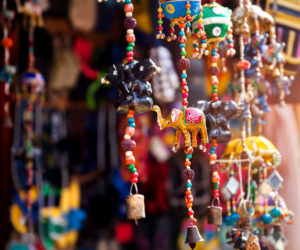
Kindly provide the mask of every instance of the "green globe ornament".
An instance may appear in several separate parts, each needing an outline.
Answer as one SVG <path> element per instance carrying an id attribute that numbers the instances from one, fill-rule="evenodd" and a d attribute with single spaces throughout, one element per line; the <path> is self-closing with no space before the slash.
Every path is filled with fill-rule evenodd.
<path id="1" fill-rule="evenodd" d="M 217 3 L 214 2 L 210 4 L 205 4 L 203 7 L 203 24 L 206 34 L 207 39 L 207 43 L 210 43 L 219 42 L 223 40 L 227 34 L 228 30 L 231 26 L 231 17 L 232 11 L 228 8 L 224 7 L 221 5 Z"/>

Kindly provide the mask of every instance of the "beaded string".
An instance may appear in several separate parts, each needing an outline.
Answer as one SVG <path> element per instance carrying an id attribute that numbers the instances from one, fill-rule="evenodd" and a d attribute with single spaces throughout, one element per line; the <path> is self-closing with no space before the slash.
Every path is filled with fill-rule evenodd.
<path id="1" fill-rule="evenodd" d="M 126 17 L 124 21 L 124 26 L 127 31 L 126 38 L 128 45 L 126 49 L 127 50 L 126 54 L 128 63 L 129 62 L 131 62 L 134 60 L 133 57 L 134 53 L 133 52 L 135 44 L 135 40 L 134 29 L 136 26 L 136 20 L 132 17 L 134 9 L 134 7 L 130 0 L 125 0 L 124 8 L 124 12 Z"/>
<path id="2" fill-rule="evenodd" d="M 131 174 L 131 188 L 134 184 L 137 192 L 138 173 L 135 165 L 135 158 L 133 154 L 133 150 L 134 150 L 136 146 L 136 142 L 132 138 L 135 132 L 135 128 L 134 109 L 129 109 L 128 114 L 127 112 L 128 125 L 125 130 L 124 137 L 122 144 L 122 146 L 125 152 L 125 162 Z M 127 49 L 127 54 L 126 52 L 128 62 L 131 62 L 135 59 L 133 58 L 134 54 L 133 50 L 135 45 L 135 40 L 134 29 L 136 25 L 136 20 L 132 17 L 133 15 L 134 7 L 130 0 L 125 0 L 124 11 L 126 17 L 124 21 L 124 26 L 127 31 L 126 40 L 128 44 Z"/>
<path id="3" fill-rule="evenodd" d="M 128 121 L 128 125 L 125 130 L 124 137 L 124 139 L 122 143 L 122 148 L 124 149 L 125 153 L 125 163 L 129 170 L 131 174 L 131 184 L 133 185 L 137 183 L 138 181 L 138 173 L 136 168 L 135 167 L 135 158 L 133 154 L 133 150 L 134 150 L 136 145 L 135 141 L 132 140 L 133 135 L 134 137 L 135 129 L 134 111 L 135 110 L 131 109 L 128 112 L 127 117 Z"/>
<path id="4" fill-rule="evenodd" d="M 191 192 L 192 184 L 192 180 L 193 180 L 195 175 L 194 171 L 190 168 L 191 164 L 190 160 L 192 157 L 193 149 L 191 146 L 185 149 L 186 158 L 185 163 L 185 170 L 183 170 L 182 175 L 183 179 L 187 180 L 186 181 L 186 187 L 185 198 L 186 206 L 188 210 L 188 215 L 191 221 L 196 221 L 196 219 L 194 217 L 194 212 L 192 208 L 193 202 L 193 197 Z"/>
<path id="5" fill-rule="evenodd" d="M 159 0 L 158 17 L 158 32 L 160 33 L 156 34 L 156 39 L 163 39 L 165 38 L 165 34 L 163 32 L 163 22 L 162 18 L 164 17 L 163 10 L 161 6 L 161 4 Z M 173 36 L 170 37 L 169 35 L 168 40 L 169 41 L 170 41 L 174 38 L 173 32 L 174 34 L 174 24 L 172 21 L 170 24 L 171 29 L 170 30 L 171 32 L 172 30 L 171 35 L 173 35 Z M 176 35 L 175 38 L 176 40 Z M 172 27 L 171 25 L 172 23 Z"/>
<path id="6" fill-rule="evenodd" d="M 8 10 L 7 7 L 7 0 L 3 0 L 2 10 L 3 26 L 3 38 L 1 42 L 1 43 L 4 48 L 4 66 L 1 72 L 1 73 L 0 77 L 3 82 L 4 80 L 4 100 L 5 98 L 4 107 L 4 119 L 8 119 L 9 120 L 3 122 L 3 125 L 7 126 L 11 126 L 12 123 L 10 118 L 9 105 L 10 86 L 12 83 L 12 76 L 15 72 L 15 67 L 10 65 L 9 63 L 10 59 L 10 49 L 13 45 L 13 41 L 9 36 L 9 27 L 14 16 L 13 12 Z"/>

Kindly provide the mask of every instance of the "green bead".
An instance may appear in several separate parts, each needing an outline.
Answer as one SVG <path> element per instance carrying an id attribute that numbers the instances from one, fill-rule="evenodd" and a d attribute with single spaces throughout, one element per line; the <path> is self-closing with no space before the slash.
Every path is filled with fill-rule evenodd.
<path id="1" fill-rule="evenodd" d="M 191 13 L 192 12 L 188 9 L 186 12 L 187 15 L 190 15 Z"/>
<path id="2" fill-rule="evenodd" d="M 133 47 L 135 46 L 135 43 L 133 42 L 131 42 L 127 44 L 130 46 Z"/>
<path id="3" fill-rule="evenodd" d="M 133 47 L 129 46 L 127 46 L 126 49 L 128 51 L 133 51 Z"/>
<path id="4" fill-rule="evenodd" d="M 218 189 L 219 187 L 219 183 L 213 183 L 213 189 Z"/>
<path id="5" fill-rule="evenodd" d="M 186 54 L 186 52 L 185 51 L 181 51 L 180 54 L 181 56 L 185 56 Z"/>
<path id="6" fill-rule="evenodd" d="M 213 89 L 217 89 L 217 85 L 213 85 L 212 87 Z"/>
<path id="7" fill-rule="evenodd" d="M 136 168 L 134 168 L 129 171 L 132 173 L 133 173 L 137 171 Z"/>
<path id="8" fill-rule="evenodd" d="M 130 171 L 132 169 L 135 168 L 135 165 L 132 164 L 127 166 Z"/>
<path id="9" fill-rule="evenodd" d="M 158 24 L 161 25 L 163 24 L 163 21 L 162 20 L 158 20 Z"/>
<path id="10" fill-rule="evenodd" d="M 175 25 L 175 24 L 171 22 L 170 25 L 170 27 L 174 27 Z"/>
<path id="11" fill-rule="evenodd" d="M 217 93 L 217 89 L 213 89 L 212 91 L 213 93 Z"/>

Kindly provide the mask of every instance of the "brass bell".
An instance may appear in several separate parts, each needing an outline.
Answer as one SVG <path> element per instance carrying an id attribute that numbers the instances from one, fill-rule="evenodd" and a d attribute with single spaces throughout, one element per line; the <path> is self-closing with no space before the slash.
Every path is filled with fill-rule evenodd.
<path id="1" fill-rule="evenodd" d="M 185 243 L 189 244 L 192 249 L 194 249 L 196 245 L 197 242 L 205 241 L 204 240 L 201 236 L 197 227 L 198 226 L 192 225 L 194 226 L 189 226 L 187 230 L 187 234 L 186 238 Z"/>
<path id="2" fill-rule="evenodd" d="M 208 224 L 211 224 L 218 225 L 218 226 L 222 225 L 222 207 L 218 206 L 214 206 L 213 204 L 210 206 L 208 206 L 207 211 L 208 215 L 207 216 L 208 220 Z"/>
<path id="3" fill-rule="evenodd" d="M 134 186 L 131 186 L 130 193 L 131 194 L 126 197 L 126 202 L 127 218 L 131 220 L 135 220 L 137 224 L 137 220 L 139 219 L 141 219 L 145 218 L 145 211 L 144 196 L 140 194 L 136 193 L 137 194 L 132 194 L 132 187 Z M 137 190 L 136 184 L 135 183 L 136 192 Z"/>

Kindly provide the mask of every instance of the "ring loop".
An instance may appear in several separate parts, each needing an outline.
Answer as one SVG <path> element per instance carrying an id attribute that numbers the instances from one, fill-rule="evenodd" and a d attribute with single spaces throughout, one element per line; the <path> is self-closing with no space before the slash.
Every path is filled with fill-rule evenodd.
<path id="1" fill-rule="evenodd" d="M 132 191 L 133 187 L 135 187 L 135 191 L 136 195 L 138 192 L 138 188 L 136 183 L 132 183 L 130 189 L 130 195 L 132 195 Z"/>

